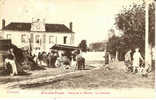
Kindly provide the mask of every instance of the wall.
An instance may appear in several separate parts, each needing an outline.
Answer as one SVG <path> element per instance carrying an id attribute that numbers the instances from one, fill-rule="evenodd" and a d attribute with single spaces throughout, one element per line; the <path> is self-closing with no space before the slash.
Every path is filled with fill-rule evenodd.
<path id="1" fill-rule="evenodd" d="M 46 36 L 46 50 L 48 51 L 50 47 L 51 49 L 52 45 L 57 44 L 64 44 L 63 41 L 64 36 L 67 36 L 67 44 L 72 45 L 71 38 L 71 34 L 69 33 L 47 33 Z M 54 43 L 49 43 L 49 37 L 52 36 L 56 37 L 56 42 Z"/>
<path id="2" fill-rule="evenodd" d="M 31 32 L 15 31 L 3 31 L 2 33 L 4 38 L 7 39 L 7 34 L 11 34 L 11 39 L 13 44 L 17 45 L 17 47 L 21 48 L 25 46 L 29 47 L 30 43 L 29 45 L 29 40 L 32 35 L 33 40 L 32 38 L 32 45 L 33 49 L 37 48 L 37 47 L 41 49 L 41 51 L 49 51 L 49 47 L 50 48 L 53 46 L 51 45 L 58 44 L 63 44 L 63 37 L 66 36 L 67 36 L 67 43 L 65 44 L 73 45 L 74 41 L 73 43 L 73 38 L 71 34 L 72 33 L 53 33 L 47 32 L 49 33 L 45 32 Z M 27 36 L 27 41 L 28 39 L 27 43 L 23 43 L 21 42 L 21 38 L 22 34 L 28 35 Z M 56 42 L 54 43 L 49 43 L 49 37 L 52 36 L 56 37 Z M 36 43 L 36 35 L 39 35 L 40 37 L 41 42 L 40 44 Z"/>
<path id="3" fill-rule="evenodd" d="M 28 32 L 18 31 L 20 32 L 16 31 L 3 31 L 3 36 L 6 40 L 7 38 L 7 34 L 11 34 L 11 42 L 17 46 L 17 47 L 21 48 L 25 46 L 29 46 L 29 40 L 28 39 L 30 38 L 30 34 Z M 27 41 L 28 42 L 24 43 L 21 42 L 21 38 L 22 34 L 25 34 L 27 37 Z"/>
<path id="4" fill-rule="evenodd" d="M 82 53 L 82 56 L 85 57 L 86 60 L 89 61 L 97 61 L 104 60 L 104 57 L 105 53 L 103 52 L 85 52 L 87 53 Z"/>

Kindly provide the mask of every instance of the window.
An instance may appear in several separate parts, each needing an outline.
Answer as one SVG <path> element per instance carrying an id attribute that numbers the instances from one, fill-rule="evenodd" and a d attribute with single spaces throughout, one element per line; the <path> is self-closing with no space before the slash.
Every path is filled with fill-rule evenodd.
<path id="1" fill-rule="evenodd" d="M 27 39 L 26 34 L 22 34 L 21 37 L 21 41 L 22 43 L 26 43 L 27 41 Z"/>
<path id="2" fill-rule="evenodd" d="M 40 50 L 40 47 L 37 47 L 34 49 L 39 50 Z"/>
<path id="3" fill-rule="evenodd" d="M 56 37 L 52 36 L 49 36 L 49 44 L 52 43 L 56 43 Z"/>
<path id="4" fill-rule="evenodd" d="M 39 44 L 40 42 L 40 36 L 38 35 L 36 35 L 36 39 L 35 42 Z"/>
<path id="5" fill-rule="evenodd" d="M 11 39 L 11 34 L 7 34 L 7 39 Z"/>
<path id="6" fill-rule="evenodd" d="M 64 36 L 64 44 L 68 43 L 67 42 L 67 36 Z"/>

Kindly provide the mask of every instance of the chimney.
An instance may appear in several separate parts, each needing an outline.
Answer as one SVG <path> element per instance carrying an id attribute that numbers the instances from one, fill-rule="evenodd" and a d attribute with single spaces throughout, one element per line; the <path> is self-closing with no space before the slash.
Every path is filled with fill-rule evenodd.
<path id="1" fill-rule="evenodd" d="M 4 29 L 5 25 L 5 19 L 2 19 L 2 29 Z"/>
<path id="2" fill-rule="evenodd" d="M 72 29 L 73 25 L 72 27 L 72 22 L 70 22 L 69 25 L 71 31 L 73 31 Z"/>
<path id="3" fill-rule="evenodd" d="M 37 19 L 37 22 L 40 22 L 40 19 Z"/>

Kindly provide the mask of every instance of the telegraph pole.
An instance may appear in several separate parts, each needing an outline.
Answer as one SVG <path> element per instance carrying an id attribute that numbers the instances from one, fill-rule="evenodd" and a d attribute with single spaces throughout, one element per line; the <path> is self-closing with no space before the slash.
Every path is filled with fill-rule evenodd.
<path id="1" fill-rule="evenodd" d="M 145 69 L 148 69 L 149 59 L 148 60 L 149 56 L 149 2 L 146 0 L 145 5 Z"/>
<path id="2" fill-rule="evenodd" d="M 151 51 L 150 53 L 149 42 L 149 5 L 154 1 L 156 1 L 156 0 L 145 0 L 145 73 L 148 73 L 146 72 L 147 70 L 150 66 L 148 65 L 151 65 L 151 59 L 152 61 L 151 57 L 151 53 L 150 55 Z"/>
<path id="3" fill-rule="evenodd" d="M 156 37 L 156 0 L 154 0 L 154 7 L 155 7 L 155 37 Z M 156 88 L 156 82 L 155 82 L 155 88 Z M 155 44 L 156 44 L 156 40 L 155 40 Z M 156 72 L 156 69 L 155 69 L 155 72 Z M 156 77 L 155 77 L 155 80 L 156 80 Z M 154 57 L 155 59 L 156 57 Z M 155 56 L 155 55 L 154 55 Z M 155 63 L 154 63 L 155 64 Z"/>

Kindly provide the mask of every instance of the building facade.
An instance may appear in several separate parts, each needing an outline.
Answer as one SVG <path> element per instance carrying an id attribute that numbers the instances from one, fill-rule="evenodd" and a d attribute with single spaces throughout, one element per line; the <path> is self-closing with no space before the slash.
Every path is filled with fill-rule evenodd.
<path id="1" fill-rule="evenodd" d="M 0 35 L 5 39 L 11 39 L 12 43 L 16 45 L 17 47 L 22 48 L 29 48 L 29 50 L 31 46 L 32 50 L 36 50 L 38 49 L 42 51 L 49 51 L 49 49 L 53 46 L 51 45 L 57 44 L 61 44 L 74 45 L 74 34 L 75 34 L 72 30 L 72 23 L 69 23 L 69 28 L 67 27 L 63 24 L 49 24 L 45 23 L 45 20 L 42 20 L 42 21 L 39 19 L 35 20 L 32 20 L 32 23 L 25 23 L 13 22 L 7 25 L 5 25 L 5 20 L 2 20 L 2 29 Z"/>

